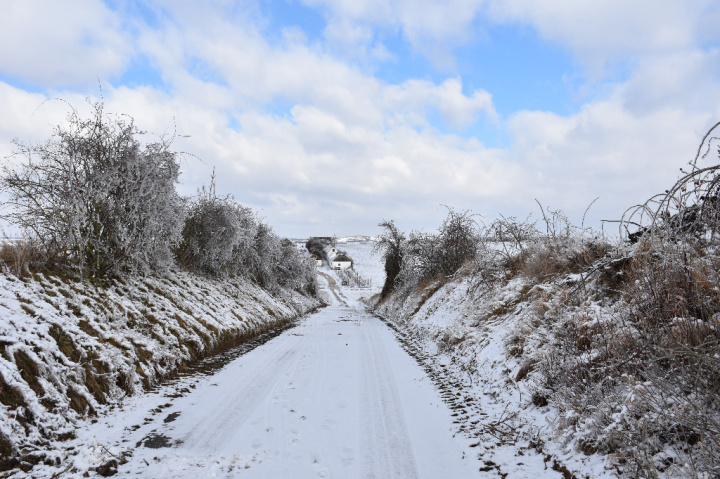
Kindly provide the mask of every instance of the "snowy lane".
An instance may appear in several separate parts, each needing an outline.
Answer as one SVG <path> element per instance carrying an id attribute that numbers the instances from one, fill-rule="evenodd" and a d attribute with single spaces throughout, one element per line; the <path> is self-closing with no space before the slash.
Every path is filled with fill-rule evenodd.
<path id="1" fill-rule="evenodd" d="M 452 437 L 455 430 L 450 412 L 424 372 L 400 346 L 387 326 L 371 315 L 345 306 L 332 306 L 305 319 L 302 323 L 232 362 L 219 372 L 198 382 L 194 391 L 171 401 L 157 418 L 139 427 L 130 427 L 144 411 L 141 404 L 107 419 L 113 429 L 98 423 L 84 432 L 86 444 L 94 440 L 121 450 L 134 445 L 129 463 L 119 466 L 119 477 L 186 478 L 195 477 L 300 478 L 330 477 L 339 478 L 451 478 L 480 477 L 477 460 L 465 455 L 465 439 Z"/>
<path id="2" fill-rule="evenodd" d="M 363 417 L 374 419 L 366 421 L 363 433 L 363 442 L 369 446 L 364 452 L 365 466 L 369 477 L 402 477 L 413 478 L 418 477 L 402 408 L 402 401 L 395 384 L 394 372 L 388 366 L 390 361 L 376 327 L 366 333 L 366 339 L 363 343 L 363 356 L 369 359 L 363 362 L 362 380 L 363 388 L 361 413 Z"/>

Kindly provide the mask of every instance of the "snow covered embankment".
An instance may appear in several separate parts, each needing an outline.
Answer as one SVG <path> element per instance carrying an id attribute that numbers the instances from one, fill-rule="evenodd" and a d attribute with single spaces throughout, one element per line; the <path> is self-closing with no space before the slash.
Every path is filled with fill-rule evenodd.
<path id="1" fill-rule="evenodd" d="M 375 311 L 396 327 L 408 350 L 420 360 L 444 392 L 444 398 L 457 412 L 456 421 L 461 432 L 477 439 L 476 452 L 485 464 L 484 470 L 496 472 L 504 477 L 525 477 L 529 475 L 553 477 L 608 477 L 612 476 L 602 456 L 578 454 L 572 445 L 557 440 L 551 425 L 558 414 L 536 390 L 533 380 L 537 374 L 533 369 L 553 335 L 554 322 L 544 320 L 567 310 L 567 294 L 573 285 L 560 283 L 531 285 L 530 280 L 520 277 L 488 284 L 462 270 L 446 283 L 438 281 L 422 284 L 411 292 L 395 292 L 375 307 Z"/>
<path id="2" fill-rule="evenodd" d="M 165 278 L 132 278 L 124 282 L 114 281 L 104 285 L 69 280 L 63 277 L 38 274 L 23 279 L 0 273 L 0 430 L 0 471 L 16 467 L 29 469 L 33 462 L 57 460 L 52 443 L 73 438 L 76 421 L 102 412 L 124 397 L 148 388 L 193 361 L 232 346 L 290 321 L 321 306 L 319 301 L 285 289 L 273 295 L 245 279 L 215 280 L 176 271 Z"/>

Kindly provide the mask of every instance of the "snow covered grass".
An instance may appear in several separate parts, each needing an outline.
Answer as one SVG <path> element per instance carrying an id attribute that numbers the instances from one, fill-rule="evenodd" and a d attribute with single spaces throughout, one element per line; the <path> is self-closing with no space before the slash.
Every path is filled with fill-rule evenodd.
<path id="1" fill-rule="evenodd" d="M 234 345 L 285 323 L 320 306 L 320 301 L 284 289 L 272 295 L 244 278 L 215 280 L 175 271 L 164 277 L 133 277 L 125 281 L 89 282 L 58 275 L 37 273 L 21 278 L 6 272 L 0 276 L 0 471 L 19 467 L 26 470 L 39 461 L 52 463 L 60 460 L 58 443 L 73 438 L 77 422 L 112 408 L 123 398 L 149 388 L 201 358 Z"/>
<path id="2" fill-rule="evenodd" d="M 525 278 L 517 277 L 497 287 L 488 288 L 470 274 L 460 275 L 448 283 L 427 283 L 404 298 L 394 294 L 375 310 L 389 320 L 401 331 L 414 354 L 421 355 L 452 392 L 467 399 L 460 404 L 460 430 L 476 439 L 476 452 L 485 459 L 487 469 L 517 477 L 537 472 L 537 461 L 558 471 L 568 470 L 579 477 L 596 477 L 611 476 L 602 457 L 578 455 L 570 448 L 566 450 L 561 442 L 555 440 L 551 424 L 557 411 L 535 396 L 533 364 L 543 352 L 542 346 L 548 341 L 551 332 L 538 324 L 538 313 L 547 311 L 552 296 L 548 290 L 540 287 L 532 288 Z"/>
<path id="3" fill-rule="evenodd" d="M 380 256 L 373 253 L 373 249 L 376 243 L 373 241 L 364 241 L 362 242 L 348 242 L 346 243 L 338 242 L 338 247 L 342 250 L 346 251 L 353 261 L 354 265 L 354 270 L 363 277 L 370 280 L 370 288 L 379 290 L 382 286 L 385 280 L 385 273 L 380 260 Z"/>
<path id="4" fill-rule="evenodd" d="M 674 259 L 666 246 L 655 244 L 632 247 L 589 243 L 580 238 L 558 249 L 541 245 L 528 248 L 524 258 L 489 265 L 481 259 L 466 264 L 454 277 L 430 279 L 400 286 L 392 295 L 375 305 L 376 311 L 395 325 L 415 355 L 422 357 L 442 380 L 472 402 L 459 417 L 466 432 L 479 438 L 478 451 L 502 473 L 529 475 L 532 469 L 518 469 L 517 455 L 526 456 L 530 450 L 541 452 L 547 465 L 582 478 L 617 474 L 632 477 L 711 477 L 718 467 L 717 429 L 720 419 L 717 406 L 718 294 L 715 256 L 703 250 L 691 251 L 677 244 Z"/>

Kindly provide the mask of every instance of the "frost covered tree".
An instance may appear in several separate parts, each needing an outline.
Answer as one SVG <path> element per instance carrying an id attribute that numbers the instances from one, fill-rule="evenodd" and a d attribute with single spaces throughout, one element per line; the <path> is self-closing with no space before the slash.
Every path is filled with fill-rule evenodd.
<path id="1" fill-rule="evenodd" d="M 384 230 L 374 248 L 377 251 L 381 251 L 383 257 L 386 279 L 381 292 L 381 298 L 385 298 L 395 287 L 395 281 L 402 269 L 403 262 L 405 235 L 398 229 L 393 220 L 384 220 L 378 225 Z"/>
<path id="2" fill-rule="evenodd" d="M 230 196 L 218 197 L 215 192 L 214 178 L 209 189 L 203 188 L 198 192 L 198 196 L 189 204 L 181 241 L 176 251 L 178 262 L 187 269 L 215 276 L 239 274 L 248 257 L 253 255 L 252 251 L 258 228 L 257 221 L 252 210 L 237 203 Z"/>
<path id="3" fill-rule="evenodd" d="M 244 276 L 272 291 L 280 286 L 315 295 L 315 270 L 308 258 L 300 255 L 292 242 L 278 237 L 271 227 L 259 221 L 251 209 L 241 205 L 230 196 L 220 197 L 215 194 L 214 176 L 209 188 L 203 187 L 189 204 L 181 241 L 175 251 L 178 262 L 183 268 L 217 277 L 224 276 Z"/>
<path id="4" fill-rule="evenodd" d="M 73 108 L 66 124 L 57 126 L 51 139 L 42 144 L 29 144 L 15 140 L 16 153 L 3 167 L 0 188 L 7 197 L 2 217 L 23 229 L 31 238 L 39 243 L 49 261 L 61 264 L 72 264 L 92 276 L 104 276 L 126 272 L 165 271 L 172 263 L 171 247 L 179 238 L 183 223 L 184 205 L 175 188 L 180 172 L 178 154 L 170 150 L 170 144 L 164 140 L 143 145 L 137 138 L 143 134 L 135 125 L 132 117 L 104 113 L 104 103 L 94 102 L 90 118 L 84 118 Z"/>

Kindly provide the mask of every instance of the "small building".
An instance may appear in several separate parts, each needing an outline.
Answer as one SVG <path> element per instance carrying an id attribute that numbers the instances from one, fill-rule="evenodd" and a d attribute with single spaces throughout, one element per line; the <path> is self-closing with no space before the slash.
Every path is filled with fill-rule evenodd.
<path id="1" fill-rule="evenodd" d="M 329 263 L 337 256 L 341 253 L 338 249 L 330 245 L 329 245 L 324 248 L 323 253 L 325 257 L 325 258 L 328 262 Z"/>
<path id="2" fill-rule="evenodd" d="M 330 268 L 336 270 L 344 270 L 352 267 L 353 264 L 351 259 L 346 255 L 341 253 L 334 256 L 333 259 L 328 261 Z"/>
<path id="3" fill-rule="evenodd" d="M 315 261 L 316 268 L 317 267 L 321 267 L 323 263 L 322 259 L 316 254 L 311 254 L 311 257 L 313 261 Z"/>

